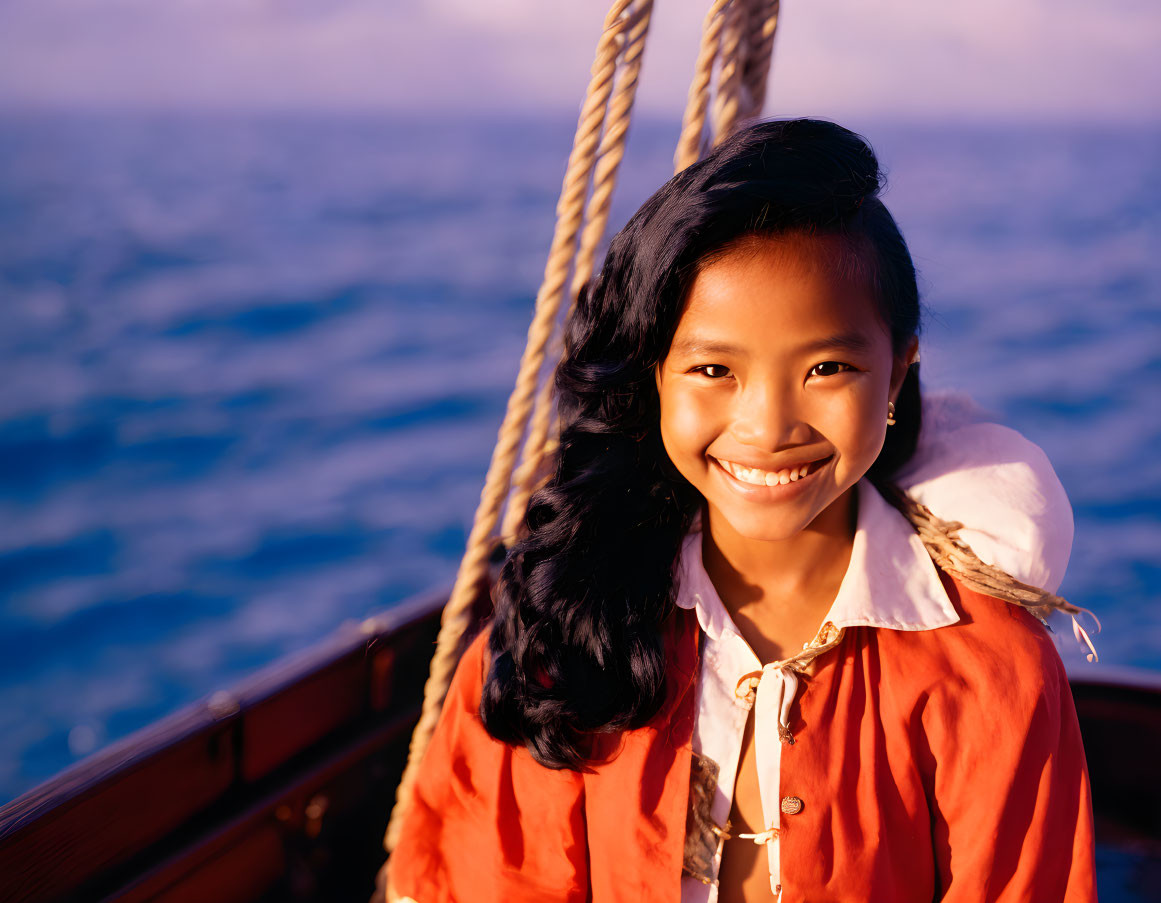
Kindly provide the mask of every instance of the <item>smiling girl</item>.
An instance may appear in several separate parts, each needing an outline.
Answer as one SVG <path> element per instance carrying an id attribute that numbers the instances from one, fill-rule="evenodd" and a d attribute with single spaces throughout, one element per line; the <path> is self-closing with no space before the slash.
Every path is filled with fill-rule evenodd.
<path id="1" fill-rule="evenodd" d="M 562 433 L 553 475 L 531 499 L 523 536 L 505 561 L 490 625 L 465 653 L 423 767 L 389 871 L 389 897 L 419 901 L 1028 901 L 1095 900 L 1092 819 L 1087 770 L 1068 681 L 1040 616 L 1079 610 L 1055 595 L 1071 545 L 1071 509 L 1042 452 L 1010 430 L 957 415 L 953 405 L 921 400 L 918 373 L 919 300 L 913 263 L 897 226 L 881 200 L 878 161 L 861 137 L 827 121 L 794 120 L 751 125 L 661 187 L 613 240 L 601 274 L 577 300 L 556 378 Z"/>

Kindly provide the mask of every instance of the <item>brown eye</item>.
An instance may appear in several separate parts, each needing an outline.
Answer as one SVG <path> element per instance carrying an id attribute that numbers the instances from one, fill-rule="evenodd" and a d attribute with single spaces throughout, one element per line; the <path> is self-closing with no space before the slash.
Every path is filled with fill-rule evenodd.
<path id="1" fill-rule="evenodd" d="M 812 368 L 810 372 L 810 376 L 832 376 L 845 371 L 854 369 L 850 365 L 836 361 L 827 361 L 819 364 Z"/>
<path id="2" fill-rule="evenodd" d="M 694 372 L 700 372 L 710 379 L 721 379 L 729 374 L 729 369 L 722 365 L 700 365 L 691 369 Z"/>

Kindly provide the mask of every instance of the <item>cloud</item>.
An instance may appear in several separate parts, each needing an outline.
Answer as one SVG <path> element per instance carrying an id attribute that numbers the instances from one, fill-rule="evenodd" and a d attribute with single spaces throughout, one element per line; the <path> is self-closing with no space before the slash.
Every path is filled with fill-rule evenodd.
<path id="1" fill-rule="evenodd" d="M 428 0 L 424 4 L 384 0 L 10 0 L 0 8 L 0 105 L 212 107 L 469 111 L 576 111 L 605 12 L 605 2 L 545 3 L 541 0 Z M 827 2 L 782 4 L 769 109 L 778 113 L 1039 116 L 1157 119 L 1161 109 L 1155 85 L 1161 84 L 1161 7 L 1154 3 L 1117 0 L 1097 6 L 1030 0 L 985 0 L 969 5 L 833 0 Z M 701 29 L 701 4 L 658 4 L 655 9 L 639 100 L 642 108 L 676 116 L 683 106 Z"/>

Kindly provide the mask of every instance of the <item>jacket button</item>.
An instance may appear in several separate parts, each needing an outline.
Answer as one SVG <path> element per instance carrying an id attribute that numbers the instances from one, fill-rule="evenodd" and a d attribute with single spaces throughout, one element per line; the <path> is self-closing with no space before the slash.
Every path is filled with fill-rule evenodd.
<path id="1" fill-rule="evenodd" d="M 803 809 L 803 802 L 800 798 L 792 796 L 786 796 L 781 801 L 781 812 L 787 815 L 791 815 L 798 814 Z"/>

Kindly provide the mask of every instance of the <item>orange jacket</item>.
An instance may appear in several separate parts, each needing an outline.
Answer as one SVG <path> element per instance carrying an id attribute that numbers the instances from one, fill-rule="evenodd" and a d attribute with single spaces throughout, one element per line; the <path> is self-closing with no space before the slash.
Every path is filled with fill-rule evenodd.
<path id="1" fill-rule="evenodd" d="M 796 742 L 782 750 L 781 793 L 804 801 L 799 813 L 783 816 L 780 828 L 783 900 L 984 903 L 1096 900 L 1091 802 L 1087 769 L 1071 692 L 1058 654 L 1046 630 L 1024 609 L 970 591 L 942 575 L 961 622 L 925 632 L 849 627 L 840 645 L 814 661 L 804 676 L 790 726 Z M 543 768 L 522 748 L 509 747 L 486 734 L 477 711 L 486 664 L 483 636 L 464 655 L 418 779 L 416 794 L 388 869 L 390 891 L 420 903 L 480 903 L 650 901 L 678 903 L 689 790 L 698 628 L 692 611 L 677 611 L 668 631 L 671 690 L 666 707 L 648 726 L 621 734 L 619 753 L 587 774 Z"/>

